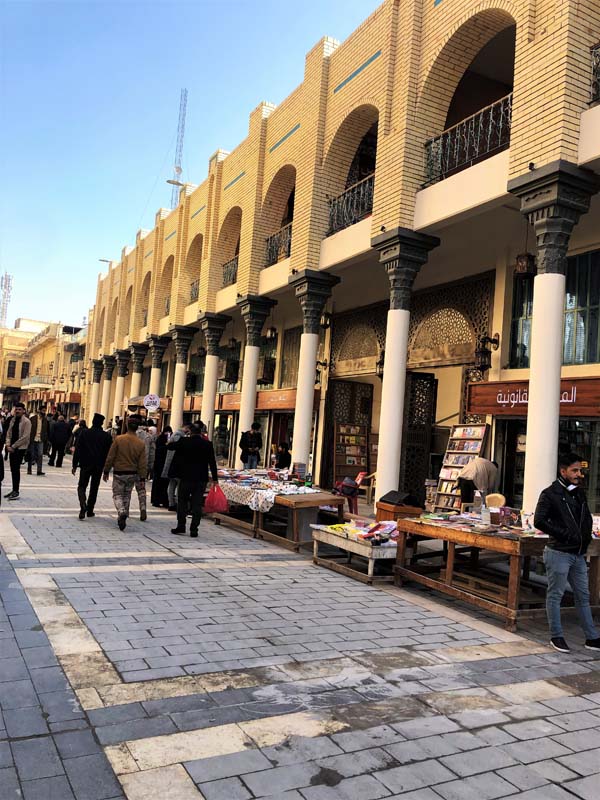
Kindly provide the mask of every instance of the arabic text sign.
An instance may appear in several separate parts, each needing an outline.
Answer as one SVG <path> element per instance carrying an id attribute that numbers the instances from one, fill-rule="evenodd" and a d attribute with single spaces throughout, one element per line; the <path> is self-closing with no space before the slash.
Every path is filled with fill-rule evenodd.
<path id="1" fill-rule="evenodd" d="M 529 400 L 529 384 L 526 380 L 512 382 L 485 382 L 469 384 L 467 408 L 470 413 L 512 416 L 527 416 Z M 600 416 L 600 379 L 593 378 L 562 380 L 560 394 L 560 415 L 586 417 Z"/>
<path id="2" fill-rule="evenodd" d="M 158 395 L 153 394 L 149 394 L 144 397 L 143 402 L 144 406 L 149 412 L 153 412 L 157 411 L 160 407 L 160 399 Z"/>

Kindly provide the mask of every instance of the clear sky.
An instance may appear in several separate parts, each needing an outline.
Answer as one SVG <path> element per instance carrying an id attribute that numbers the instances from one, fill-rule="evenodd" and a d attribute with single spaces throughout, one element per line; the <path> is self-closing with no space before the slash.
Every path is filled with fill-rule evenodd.
<path id="1" fill-rule="evenodd" d="M 137 229 L 153 227 L 156 209 L 169 206 L 171 188 L 164 181 L 172 175 L 180 90 L 184 86 L 189 91 L 182 179 L 199 184 L 206 176 L 209 156 L 218 148 L 232 150 L 247 134 L 248 114 L 262 99 L 278 103 L 302 80 L 305 54 L 324 34 L 343 40 L 380 4 L 375 0 L 248 0 L 118 0 L 109 3 L 102 0 L 0 0 L 0 269 L 15 276 L 8 317 L 9 325 L 19 316 L 78 324 L 94 303 L 97 275 L 107 267 L 98 258 L 119 259 L 123 245 L 134 244 Z"/>

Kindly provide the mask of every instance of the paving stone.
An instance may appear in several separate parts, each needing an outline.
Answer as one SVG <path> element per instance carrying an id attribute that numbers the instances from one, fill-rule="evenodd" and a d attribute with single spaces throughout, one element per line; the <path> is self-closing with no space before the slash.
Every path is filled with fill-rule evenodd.
<path id="1" fill-rule="evenodd" d="M 600 728 L 595 729 L 588 729 L 581 731 L 567 733 L 552 737 L 554 741 L 576 752 L 600 747 Z"/>
<path id="2" fill-rule="evenodd" d="M 431 760 L 408 766 L 403 766 L 374 773 L 374 776 L 393 792 L 404 792 L 442 783 L 454 779 L 455 775 L 448 769 L 437 761 Z"/>
<path id="3" fill-rule="evenodd" d="M 6 768 L 4 769 L 0 769 L 0 786 L 2 790 L 2 800 L 21 800 L 22 796 L 16 771 L 12 768 Z"/>
<path id="4" fill-rule="evenodd" d="M 565 788 L 577 797 L 582 798 L 582 800 L 598 800 L 599 783 L 597 775 L 584 778 L 566 783 L 565 784 Z"/>
<path id="5" fill-rule="evenodd" d="M 48 733 L 48 727 L 44 717 L 39 707 L 28 707 L 28 708 L 5 710 L 4 714 L 4 718 L 8 735 L 13 738 L 31 737 Z"/>
<path id="6" fill-rule="evenodd" d="M 247 750 L 243 752 L 185 762 L 184 766 L 192 778 L 197 783 L 202 783 L 240 775 L 246 773 L 269 769 L 273 766 L 260 750 Z"/>
<path id="7" fill-rule="evenodd" d="M 58 734 L 53 737 L 60 755 L 64 759 L 94 754 L 102 751 L 90 729 L 76 731 L 70 731 Z"/>
<path id="8" fill-rule="evenodd" d="M 52 777 L 64 773 L 53 739 L 49 736 L 12 742 L 11 747 L 15 764 L 21 781 Z"/>
<path id="9" fill-rule="evenodd" d="M 361 730 L 345 732 L 332 735 L 331 740 L 345 751 L 350 752 L 376 746 L 381 746 L 405 740 L 405 738 L 392 727 L 386 725 L 382 725 Z"/>
<path id="10" fill-rule="evenodd" d="M 405 737 L 410 739 L 430 736 L 459 730 L 459 726 L 454 722 L 446 717 L 442 716 L 432 716 L 428 717 L 422 717 L 393 725 L 394 728 Z"/>
<path id="11" fill-rule="evenodd" d="M 120 786 L 106 758 L 103 754 L 76 757 L 65 760 L 64 764 L 67 775 L 78 800 L 107 800 L 116 796 L 120 793 Z"/>
<path id="12" fill-rule="evenodd" d="M 498 775 L 491 771 L 436 786 L 436 791 L 446 800 L 495 800 L 515 793 L 515 787 Z"/>
<path id="13" fill-rule="evenodd" d="M 526 764 L 538 761 L 555 758 L 565 755 L 569 755 L 570 751 L 565 747 L 552 739 L 546 738 L 532 740 L 525 745 L 522 742 L 500 746 L 500 748 L 513 758 Z"/>
<path id="14" fill-rule="evenodd" d="M 559 783 L 577 778 L 577 774 L 568 769 L 557 761 L 550 759 L 529 764 L 531 769 L 538 773 L 549 781 L 555 783 Z"/>
<path id="15" fill-rule="evenodd" d="M 598 717 L 587 711 L 582 711 L 569 714 L 558 715 L 552 718 L 553 722 L 558 726 L 567 731 L 577 731 L 597 727 L 598 725 Z"/>
<path id="16" fill-rule="evenodd" d="M 29 678 L 29 673 L 25 662 L 21 656 L 11 658 L 5 658 L 0 660 L 0 683 L 19 681 Z"/>
<path id="17" fill-rule="evenodd" d="M 288 736 L 284 742 L 276 746 L 263 748 L 262 752 L 274 766 L 280 766 L 341 755 L 344 751 L 328 737 L 314 737 Z"/>
<path id="18" fill-rule="evenodd" d="M 576 773 L 582 776 L 588 776 L 593 774 L 600 773 L 600 749 L 588 750 L 571 755 L 558 758 L 559 763 Z"/>
<path id="19" fill-rule="evenodd" d="M 13 761 L 11 751 L 8 742 L 4 742 L 0 742 L 0 769 L 4 769 L 13 766 Z"/>
<path id="20" fill-rule="evenodd" d="M 308 800 L 376 800 L 380 798 L 389 797 L 389 791 L 377 780 L 368 774 L 342 780 L 334 786 L 317 786 L 301 789 L 301 795 Z"/>
<path id="21" fill-rule="evenodd" d="M 248 790 L 238 778 L 229 778 L 212 782 L 200 784 L 199 788 L 205 800 L 247 800 L 253 797 Z"/>
<path id="22" fill-rule="evenodd" d="M 516 738 L 527 741 L 533 739 L 546 737 L 555 734 L 560 734 L 562 728 L 558 727 L 554 724 L 545 720 L 531 720 L 504 726 L 504 731 Z M 558 718 L 553 717 L 553 722 Z"/>
<path id="23" fill-rule="evenodd" d="M 486 770 L 494 770 L 513 765 L 517 763 L 513 757 L 502 749 L 495 747 L 488 747 L 480 750 L 476 750 L 440 758 L 441 762 L 459 776 L 468 776 Z"/>
<path id="24" fill-rule="evenodd" d="M 133 702 L 109 707 L 94 709 L 88 711 L 88 717 L 94 726 L 101 726 L 119 723 L 147 717 L 147 713 L 141 703 L 137 702 Z"/>
<path id="25" fill-rule="evenodd" d="M 62 776 L 53 777 L 30 781 L 23 781 L 22 786 L 24 800 L 76 800 L 72 792 L 66 777 Z"/>
<path id="26" fill-rule="evenodd" d="M 548 779 L 546 778 L 533 768 L 521 765 L 510 767 L 497 771 L 498 775 L 521 790 L 533 789 L 548 783 Z"/>

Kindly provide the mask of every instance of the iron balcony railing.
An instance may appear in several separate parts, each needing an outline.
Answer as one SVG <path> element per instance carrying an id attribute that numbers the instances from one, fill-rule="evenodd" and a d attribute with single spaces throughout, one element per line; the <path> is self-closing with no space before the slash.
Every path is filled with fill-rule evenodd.
<path id="1" fill-rule="evenodd" d="M 292 224 L 291 222 L 266 239 L 266 266 L 272 265 L 290 256 L 292 236 Z"/>
<path id="2" fill-rule="evenodd" d="M 431 185 L 484 159 L 508 148 L 510 143 L 512 108 L 512 92 L 504 97 L 444 131 L 438 136 L 430 139 L 425 143 L 426 163 L 426 180 L 423 187 Z"/>
<path id="3" fill-rule="evenodd" d="M 237 254 L 233 259 L 223 264 L 223 287 L 227 287 L 233 285 L 237 282 L 238 260 Z"/>
<path id="4" fill-rule="evenodd" d="M 190 302 L 194 302 L 198 300 L 199 294 L 199 278 L 190 283 Z"/>
<path id="5" fill-rule="evenodd" d="M 36 386 L 51 386 L 53 381 L 53 376 L 49 375 L 31 375 L 21 380 L 21 387 Z"/>
<path id="6" fill-rule="evenodd" d="M 167 316 L 170 314 L 171 301 L 171 297 L 167 296 L 165 299 L 164 310 L 164 315 Z"/>
<path id="7" fill-rule="evenodd" d="M 328 236 L 349 227 L 370 215 L 373 208 L 374 172 L 362 180 L 346 189 L 343 193 L 329 201 L 329 221 Z"/>
<path id="8" fill-rule="evenodd" d="M 591 51 L 592 65 L 591 88 L 591 95 L 590 102 L 593 103 L 600 102 L 600 43 L 593 47 Z"/>

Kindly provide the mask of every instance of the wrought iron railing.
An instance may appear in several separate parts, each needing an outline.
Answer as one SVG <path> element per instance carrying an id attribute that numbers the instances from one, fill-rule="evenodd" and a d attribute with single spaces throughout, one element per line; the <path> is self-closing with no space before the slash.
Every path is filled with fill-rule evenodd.
<path id="1" fill-rule="evenodd" d="M 170 314 L 171 302 L 171 298 L 172 297 L 168 296 L 165 298 L 164 309 L 164 315 L 167 316 Z"/>
<path id="2" fill-rule="evenodd" d="M 292 224 L 291 222 L 266 239 L 266 262 L 265 266 L 269 266 L 277 263 L 277 262 L 290 256 L 292 235 Z"/>
<path id="3" fill-rule="evenodd" d="M 199 294 L 199 278 L 190 283 L 190 302 L 194 302 L 198 300 Z"/>
<path id="4" fill-rule="evenodd" d="M 238 261 L 238 257 L 237 255 L 232 259 L 224 264 L 223 265 L 223 287 L 234 285 L 237 281 Z"/>
<path id="5" fill-rule="evenodd" d="M 591 49 L 592 68 L 591 85 L 591 93 L 590 102 L 593 103 L 600 102 L 600 42 Z"/>
<path id="6" fill-rule="evenodd" d="M 486 158 L 508 148 L 510 143 L 512 108 L 512 92 L 504 97 L 444 131 L 438 136 L 430 139 L 425 143 L 426 163 L 426 178 L 424 186 L 429 186 Z"/>
<path id="7" fill-rule="evenodd" d="M 31 375 L 21 380 L 21 387 L 32 386 L 52 386 L 53 376 L 49 375 Z M 13 378 L 16 376 L 12 376 Z"/>
<path id="8" fill-rule="evenodd" d="M 371 214 L 373 207 L 374 173 L 351 186 L 338 196 L 329 200 L 329 221 L 328 236 L 349 227 L 365 218 Z"/>

